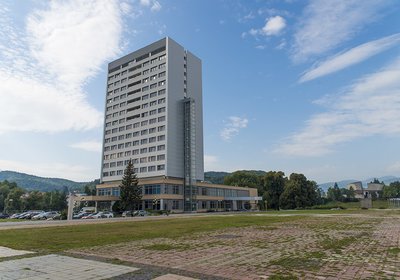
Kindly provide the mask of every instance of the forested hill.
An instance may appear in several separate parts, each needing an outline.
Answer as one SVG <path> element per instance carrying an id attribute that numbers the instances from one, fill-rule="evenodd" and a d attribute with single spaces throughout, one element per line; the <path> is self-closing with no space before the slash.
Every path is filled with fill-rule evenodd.
<path id="1" fill-rule="evenodd" d="M 80 189 L 84 187 L 89 182 L 75 182 L 70 180 L 58 178 L 46 178 L 13 171 L 0 171 L 0 181 L 4 181 L 6 180 L 10 182 L 15 182 L 18 186 L 23 188 L 29 191 L 34 190 L 44 191 L 45 192 L 55 190 L 63 190 L 66 186 L 69 190 L 74 189 Z"/>
<path id="2" fill-rule="evenodd" d="M 265 171 L 257 170 L 239 170 L 231 173 L 227 172 L 224 172 L 208 171 L 204 173 L 204 180 L 215 184 L 224 184 L 224 179 L 228 176 L 232 175 L 233 173 L 238 175 L 246 175 L 263 176 L 267 173 Z"/>

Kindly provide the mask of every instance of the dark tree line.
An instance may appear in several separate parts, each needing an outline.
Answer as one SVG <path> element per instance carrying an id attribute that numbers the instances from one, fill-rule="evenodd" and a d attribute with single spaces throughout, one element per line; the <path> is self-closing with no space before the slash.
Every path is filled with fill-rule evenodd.
<path id="1" fill-rule="evenodd" d="M 224 184 L 229 185 L 233 185 L 245 187 L 252 187 L 258 189 L 258 194 L 263 197 L 263 201 L 260 205 L 261 209 L 265 207 L 265 202 L 267 208 L 276 210 L 283 209 L 297 209 L 310 207 L 322 203 L 321 192 L 316 183 L 316 182 L 308 180 L 303 174 L 292 173 L 289 177 L 285 177 L 284 171 L 271 171 L 267 172 L 257 171 L 237 171 L 225 177 Z"/>
<path id="2" fill-rule="evenodd" d="M 61 192 L 57 190 L 49 192 L 31 191 L 26 191 L 25 189 L 21 188 L 15 183 L 4 181 L 0 183 L 0 212 L 18 212 L 30 210 L 50 210 L 59 211 L 64 210 L 67 206 L 66 197 L 68 189 L 66 188 Z"/>

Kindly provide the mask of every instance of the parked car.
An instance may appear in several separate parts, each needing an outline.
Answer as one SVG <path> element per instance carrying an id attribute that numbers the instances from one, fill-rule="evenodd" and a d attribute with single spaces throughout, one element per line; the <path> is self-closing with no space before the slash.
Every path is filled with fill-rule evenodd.
<path id="1" fill-rule="evenodd" d="M 114 214 L 110 212 L 102 212 L 101 217 L 102 218 L 113 218 L 114 216 Z"/>
<path id="2" fill-rule="evenodd" d="M 58 212 L 54 211 L 51 211 L 47 212 L 43 212 L 38 214 L 34 216 L 32 216 L 32 219 L 37 220 L 46 220 L 50 218 L 52 218 L 58 214 L 59 214 Z"/>
<path id="3" fill-rule="evenodd" d="M 11 214 L 10 219 L 18 219 L 18 217 L 23 213 L 16 213 L 12 215 Z"/>
<path id="4" fill-rule="evenodd" d="M 77 213 L 73 215 L 73 219 L 82 219 L 84 217 L 91 215 L 91 213 L 87 212 L 80 212 L 78 213 Z"/>
<path id="5" fill-rule="evenodd" d="M 133 211 L 128 210 L 130 211 L 125 211 L 122 213 L 122 217 L 133 217 Z"/>
<path id="6" fill-rule="evenodd" d="M 136 211 L 132 214 L 135 216 L 147 216 L 151 214 L 147 211 L 143 210 L 139 210 L 137 211 Z"/>
<path id="7" fill-rule="evenodd" d="M 0 219 L 5 219 L 10 217 L 10 215 L 6 213 L 0 213 Z"/>
<path id="8" fill-rule="evenodd" d="M 45 211 L 29 211 L 25 212 L 17 218 L 20 219 L 30 219 L 34 216 L 44 212 Z"/>
<path id="9" fill-rule="evenodd" d="M 98 215 L 99 212 L 94 213 L 90 214 L 89 214 L 85 216 L 84 216 L 80 219 L 95 219 L 94 215 L 95 216 L 97 217 L 95 218 L 99 218 L 95 215 Z"/>

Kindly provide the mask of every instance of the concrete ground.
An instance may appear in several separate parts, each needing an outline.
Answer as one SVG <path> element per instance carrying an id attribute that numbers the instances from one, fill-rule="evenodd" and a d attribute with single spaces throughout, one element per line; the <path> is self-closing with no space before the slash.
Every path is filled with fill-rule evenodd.
<path id="1" fill-rule="evenodd" d="M 259 226 L 243 228 L 234 228 L 173 239 L 163 238 L 137 241 L 82 249 L 73 251 L 87 256 L 112 257 L 127 262 L 144 264 L 203 274 L 226 279 L 317 279 L 321 280 L 346 279 L 400 279 L 400 215 L 387 211 L 370 211 L 365 214 L 323 215 L 310 215 L 303 219 L 295 221 L 278 223 L 270 226 Z"/>

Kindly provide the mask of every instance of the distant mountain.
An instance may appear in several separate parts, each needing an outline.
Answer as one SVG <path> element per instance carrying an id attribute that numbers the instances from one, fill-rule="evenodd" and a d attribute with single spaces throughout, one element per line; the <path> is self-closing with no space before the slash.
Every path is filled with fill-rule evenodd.
<path id="1" fill-rule="evenodd" d="M 51 191 L 56 190 L 63 190 L 66 186 L 69 190 L 74 189 L 80 189 L 89 182 L 75 182 L 70 180 L 57 178 L 46 178 L 13 171 L 0 171 L 0 181 L 6 180 L 10 182 L 15 182 L 19 186 L 27 190 Z"/>
<path id="2" fill-rule="evenodd" d="M 364 187 L 367 187 L 367 184 L 371 182 L 376 178 L 377 179 L 381 182 L 383 182 L 387 185 L 388 185 L 393 182 L 398 181 L 400 181 L 400 177 L 390 176 L 383 176 L 383 177 L 364 179 L 366 180 L 355 180 L 357 179 L 350 180 L 346 180 L 338 181 L 337 183 L 339 188 L 344 188 L 349 184 L 357 181 L 361 181 Z M 326 192 L 329 188 L 333 186 L 335 182 L 327 182 L 329 183 L 318 184 L 318 186 Z"/>

